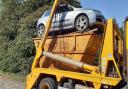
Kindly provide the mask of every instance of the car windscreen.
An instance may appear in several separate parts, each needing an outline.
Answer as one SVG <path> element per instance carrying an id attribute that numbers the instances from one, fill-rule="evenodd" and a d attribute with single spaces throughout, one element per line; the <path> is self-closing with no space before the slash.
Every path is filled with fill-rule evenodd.
<path id="1" fill-rule="evenodd" d="M 45 16 L 45 17 L 50 15 L 51 11 L 52 10 L 48 10 L 41 16 Z"/>

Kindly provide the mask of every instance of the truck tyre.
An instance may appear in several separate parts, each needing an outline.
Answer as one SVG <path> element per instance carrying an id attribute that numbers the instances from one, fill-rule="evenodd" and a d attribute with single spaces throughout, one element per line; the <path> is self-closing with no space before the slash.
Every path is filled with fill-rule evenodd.
<path id="1" fill-rule="evenodd" d="M 51 78 L 47 78 L 49 77 L 42 79 L 39 84 L 39 88 L 37 89 L 58 89 L 58 86 L 56 82 L 54 82 L 56 81 Z"/>

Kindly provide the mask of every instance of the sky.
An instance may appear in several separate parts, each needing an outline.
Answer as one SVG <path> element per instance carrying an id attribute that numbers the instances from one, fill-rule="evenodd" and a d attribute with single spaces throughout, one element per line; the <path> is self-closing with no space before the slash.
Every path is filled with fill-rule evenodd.
<path id="1" fill-rule="evenodd" d="M 90 8 L 100 10 L 104 16 L 108 19 L 109 18 L 115 18 L 117 21 L 120 27 L 122 26 L 123 21 L 124 21 L 126 16 L 128 16 L 128 0 L 81 0 L 81 4 L 83 8 Z"/>

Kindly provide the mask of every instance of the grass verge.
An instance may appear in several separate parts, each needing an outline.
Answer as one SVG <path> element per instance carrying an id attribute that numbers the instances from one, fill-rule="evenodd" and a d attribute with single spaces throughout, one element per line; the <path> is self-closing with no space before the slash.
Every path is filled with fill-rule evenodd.
<path id="1" fill-rule="evenodd" d="M 16 81 L 20 81 L 25 82 L 26 80 L 26 76 L 22 76 L 18 74 L 8 73 L 9 72 L 4 72 L 0 70 L 0 75 L 1 77 L 10 79 Z"/>

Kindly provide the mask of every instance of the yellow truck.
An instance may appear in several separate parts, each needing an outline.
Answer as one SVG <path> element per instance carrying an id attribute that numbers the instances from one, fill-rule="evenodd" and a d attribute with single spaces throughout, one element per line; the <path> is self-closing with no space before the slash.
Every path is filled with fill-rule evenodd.
<path id="1" fill-rule="evenodd" d="M 95 25 L 96 30 L 81 33 L 77 32 L 73 32 L 65 34 L 59 34 L 56 36 L 48 36 L 49 31 L 51 27 L 52 17 L 53 19 L 54 14 L 59 2 L 59 0 L 55 0 L 53 6 L 48 22 L 44 36 L 41 38 L 34 38 L 34 41 L 36 49 L 36 55 L 32 65 L 31 73 L 27 76 L 27 82 L 26 89 L 119 89 L 123 85 L 126 78 L 125 76 L 127 71 L 123 69 L 125 65 L 126 67 L 126 54 L 125 56 L 123 55 L 127 53 L 125 52 L 127 51 L 123 49 L 128 49 L 128 20 L 125 21 L 124 30 L 125 28 L 126 33 L 125 37 L 121 34 L 117 25 L 114 19 L 108 19 L 106 23 L 106 24 L 97 23 L 96 27 Z"/>

